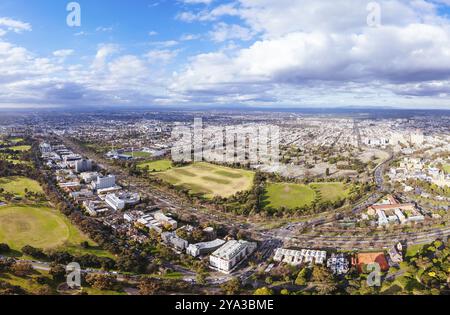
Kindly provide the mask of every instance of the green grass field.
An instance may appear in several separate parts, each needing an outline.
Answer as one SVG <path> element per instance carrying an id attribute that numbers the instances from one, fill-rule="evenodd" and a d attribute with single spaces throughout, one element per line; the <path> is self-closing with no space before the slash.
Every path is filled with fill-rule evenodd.
<path id="1" fill-rule="evenodd" d="M 11 138 L 7 140 L 14 143 L 16 143 L 24 141 L 24 139 L 22 138 Z"/>
<path id="2" fill-rule="evenodd" d="M 7 149 L 9 149 L 15 151 L 21 152 L 25 152 L 31 150 L 31 146 L 27 145 L 22 145 L 24 146 L 12 146 Z"/>
<path id="3" fill-rule="evenodd" d="M 22 204 L 11 204 L 6 206 L 0 207 L 0 243 L 6 243 L 14 250 L 19 251 L 23 246 L 28 245 L 45 249 L 58 249 L 65 250 L 74 254 L 93 254 L 99 256 L 113 257 L 110 253 L 100 248 L 86 236 L 82 233 L 62 214 L 58 211 L 43 204 L 28 205 Z M 25 197 L 25 188 L 32 192 L 43 193 L 42 189 L 38 182 L 25 177 L 9 177 L 5 178 L 0 178 L 0 187 L 6 191 L 22 197 Z M 80 242 L 88 241 L 91 246 L 85 249 L 80 246 Z"/>
<path id="4" fill-rule="evenodd" d="M 69 220 L 58 211 L 42 205 L 31 206 L 27 205 L 11 205 L 0 207 L 0 243 L 7 243 L 13 250 L 20 251 L 23 246 L 28 245 L 39 248 L 48 249 L 58 249 L 65 250 L 74 254 L 83 254 L 88 253 L 100 256 L 113 257 L 106 251 L 99 249 L 95 243 L 91 241 L 75 227 L 71 224 Z M 80 243 L 84 241 L 88 241 L 91 247 L 87 249 L 81 248 Z"/>
<path id="5" fill-rule="evenodd" d="M 349 191 L 348 187 L 343 183 L 333 183 L 329 182 L 331 183 L 314 183 L 309 186 L 319 192 L 320 192 L 321 198 L 321 200 L 334 202 L 344 198 L 348 197 Z"/>
<path id="6" fill-rule="evenodd" d="M 444 166 L 443 164 L 443 169 L 446 174 L 450 174 L 450 164 L 445 164 Z"/>
<path id="7" fill-rule="evenodd" d="M 201 162 L 193 164 L 186 167 L 174 168 L 155 175 L 155 176 L 176 186 L 181 186 L 190 190 L 192 194 L 199 194 L 207 198 L 213 198 L 214 196 L 229 197 L 241 191 L 250 190 L 253 184 L 254 172 L 215 165 Z"/>
<path id="8" fill-rule="evenodd" d="M 0 152 L 0 160 L 8 161 L 9 162 L 15 164 L 13 165 L 21 164 L 25 164 L 31 166 L 32 166 L 32 163 L 29 161 L 20 160 L 14 157 L 16 156 L 12 155 L 8 155 Z"/>
<path id="9" fill-rule="evenodd" d="M 0 179 L 0 188 L 3 188 L 5 191 L 21 197 L 25 197 L 25 189 L 28 189 L 28 191 L 38 193 L 43 193 L 43 190 L 38 182 L 28 178 L 22 177 L 5 177 Z"/>
<path id="10" fill-rule="evenodd" d="M 152 157 L 152 154 L 147 152 L 137 151 L 133 152 L 129 151 L 131 152 L 124 152 L 123 155 L 132 156 L 134 156 L 134 158 L 148 158 Z"/>
<path id="11" fill-rule="evenodd" d="M 284 207 L 288 209 L 292 209 L 309 205 L 314 201 L 316 197 L 316 193 L 313 189 L 306 185 L 295 184 L 285 183 L 271 183 L 267 185 L 266 192 L 266 198 L 267 206 L 272 208 L 277 209 Z"/>
<path id="12" fill-rule="evenodd" d="M 269 183 L 266 188 L 266 206 L 276 209 L 284 207 L 288 209 L 293 209 L 311 205 L 314 200 L 320 197 L 320 201 L 329 201 L 333 202 L 347 197 L 350 189 L 343 183 L 314 183 L 307 185 L 302 184 L 280 183 Z"/>
<path id="13" fill-rule="evenodd" d="M 158 172 L 165 171 L 171 169 L 173 165 L 171 161 L 164 159 L 166 160 L 161 160 L 146 162 L 140 163 L 138 164 L 138 168 L 143 169 L 146 167 L 148 167 L 149 172 L 153 172 L 151 171 Z"/>

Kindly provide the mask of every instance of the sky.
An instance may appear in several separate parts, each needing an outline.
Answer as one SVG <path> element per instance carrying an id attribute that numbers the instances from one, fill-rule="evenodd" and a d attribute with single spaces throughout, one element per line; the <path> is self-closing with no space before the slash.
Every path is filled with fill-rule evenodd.
<path id="1" fill-rule="evenodd" d="M 0 5 L 0 108 L 96 107 L 109 106 L 177 106 L 308 107 L 372 106 L 412 108 L 450 108 L 450 0 L 297 0 L 79 0 L 80 26 L 67 24 L 69 0 L 1 0 Z"/>

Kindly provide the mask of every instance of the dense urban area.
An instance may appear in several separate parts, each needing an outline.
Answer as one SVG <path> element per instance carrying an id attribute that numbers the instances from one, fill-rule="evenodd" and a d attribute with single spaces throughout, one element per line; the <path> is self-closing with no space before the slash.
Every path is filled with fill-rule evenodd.
<path id="1" fill-rule="evenodd" d="M 448 294 L 450 289 L 450 115 L 448 111 L 380 110 L 314 112 L 302 111 L 153 111 L 147 110 L 28 112 L 1 115 L 0 120 L 0 294 L 121 295 L 192 294 L 199 295 L 237 294 L 284 295 Z M 268 151 L 276 152 L 278 163 L 262 163 L 249 158 L 250 139 L 244 132 L 243 155 L 232 155 L 232 159 L 221 160 L 222 151 L 202 155 L 200 160 L 177 160 L 172 156 L 178 139 L 173 131 L 182 128 L 189 130 L 200 117 L 205 131 L 199 142 L 205 148 L 227 129 L 239 134 L 240 130 L 258 130 L 269 125 L 279 128 L 278 138 L 271 140 Z M 81 266 L 82 282 L 78 288 L 66 283 L 68 265 L 74 262 Z M 234 139 L 225 143 L 226 148 L 240 144 Z"/>

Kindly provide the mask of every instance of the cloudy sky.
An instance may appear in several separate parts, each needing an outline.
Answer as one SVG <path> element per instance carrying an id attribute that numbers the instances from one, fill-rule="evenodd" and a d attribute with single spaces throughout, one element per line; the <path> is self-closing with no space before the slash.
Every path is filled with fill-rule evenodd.
<path id="1" fill-rule="evenodd" d="M 450 108 L 450 0 L 377 0 L 376 4 L 363 0 L 147 0 L 126 1 L 120 0 L 79 0 L 81 11 L 81 25 L 72 27 L 67 24 L 67 0 L 0 0 L 0 108 L 70 106 L 131 106 L 156 105 L 205 106 L 218 105 L 284 107 L 385 106 L 419 108 Z"/>

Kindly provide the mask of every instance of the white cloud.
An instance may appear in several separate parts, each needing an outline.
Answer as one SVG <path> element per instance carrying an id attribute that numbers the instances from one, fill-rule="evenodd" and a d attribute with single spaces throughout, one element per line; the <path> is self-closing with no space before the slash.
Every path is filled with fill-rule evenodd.
<path id="1" fill-rule="evenodd" d="M 75 50 L 69 49 L 64 49 L 62 50 L 58 50 L 53 52 L 53 56 L 63 58 L 73 55 L 74 51 Z"/>
<path id="2" fill-rule="evenodd" d="M 163 50 L 152 50 L 148 52 L 145 56 L 150 63 L 161 63 L 166 64 L 172 61 L 178 54 L 178 50 L 169 50 L 165 49 Z"/>
<path id="3" fill-rule="evenodd" d="M 382 9 L 382 25 L 377 28 L 368 27 L 366 2 L 354 0 L 331 1 L 252 0 L 240 0 L 238 5 L 229 6 L 227 11 L 213 9 L 192 14 L 190 21 L 212 21 L 222 14 L 239 16 L 249 28 L 249 32 L 230 31 L 230 26 L 220 22 L 211 33 L 216 41 L 224 41 L 231 37 L 240 38 L 239 34 L 249 38 L 252 34 L 259 33 L 260 39 L 245 48 L 201 54 L 192 58 L 185 70 L 175 75 L 171 88 L 188 97 L 204 98 L 209 102 L 227 99 L 231 101 L 236 99 L 236 89 L 240 89 L 241 96 L 247 94 L 251 97 L 259 92 L 266 98 L 288 103 L 299 99 L 295 94 L 305 95 L 302 101 L 316 99 L 310 92 L 320 95 L 340 95 L 346 90 L 345 97 L 359 100 L 381 93 L 388 99 L 396 99 L 396 95 L 443 95 L 439 84 L 415 86 L 417 82 L 437 81 L 444 82 L 450 77 L 450 23 L 438 15 L 436 6 L 429 2 L 421 0 L 412 1 L 392 0 L 378 1 Z M 364 98 L 360 93 L 364 89 Z"/>
<path id="4" fill-rule="evenodd" d="M 236 0 L 225 4 L 208 0 L 205 7 L 190 6 L 188 11 L 178 14 L 177 19 L 210 27 L 204 34 L 185 34 L 177 40 L 147 42 L 148 51 L 131 54 L 119 45 L 111 43 L 99 44 L 95 54 L 78 58 L 65 58 L 74 54 L 73 49 L 56 50 L 48 56 L 39 56 L 23 47 L 0 40 L 0 104 L 70 105 L 95 104 L 137 104 L 234 103 L 284 105 L 361 105 L 377 103 L 383 105 L 432 105 L 447 106 L 450 93 L 450 22 L 437 14 L 437 4 L 448 1 L 402 0 L 378 0 L 382 9 L 382 25 L 376 28 L 367 27 L 366 1 L 354 0 L 295 0 Z M 182 67 L 172 61 L 181 59 L 179 53 L 193 51 L 187 41 L 202 38 L 221 43 L 220 48 L 191 56 Z M 0 18 L 0 36 L 13 32 L 18 33 L 32 30 L 31 25 L 8 18 Z M 69 61 L 84 60 L 70 65 Z M 149 32 L 148 36 L 155 36 L 157 32 Z M 175 71 L 171 77 L 167 75 L 168 71 Z"/>
<path id="5" fill-rule="evenodd" d="M 248 28 L 235 24 L 228 24 L 222 22 L 215 24 L 213 30 L 209 34 L 212 40 L 216 42 L 223 42 L 228 40 L 232 40 L 236 39 L 237 40 L 248 41 L 252 39 L 254 35 L 255 35 L 253 31 Z"/>
<path id="6" fill-rule="evenodd" d="M 226 4 L 222 4 L 216 7 L 211 10 L 202 10 L 199 12 L 185 11 L 178 14 L 176 18 L 182 21 L 188 22 L 201 21 L 203 22 L 208 21 L 215 21 L 224 16 L 237 16 L 241 13 L 237 8 L 235 3 L 230 3 Z"/>
<path id="7" fill-rule="evenodd" d="M 101 27 L 97 27 L 96 30 L 98 32 L 112 32 L 114 28 L 112 27 L 107 27 L 99 26 Z"/>
<path id="8" fill-rule="evenodd" d="M 114 44 L 100 44 L 96 55 L 92 65 L 93 68 L 100 69 L 105 66 L 105 63 L 108 57 L 118 52 L 120 50 L 119 49 L 118 45 Z"/>
<path id="9" fill-rule="evenodd" d="M 0 36 L 5 34 L 10 31 L 17 33 L 21 33 L 24 31 L 29 31 L 33 30 L 31 24 L 17 20 L 12 19 L 7 17 L 0 17 L 0 28 L 1 34 Z"/>

